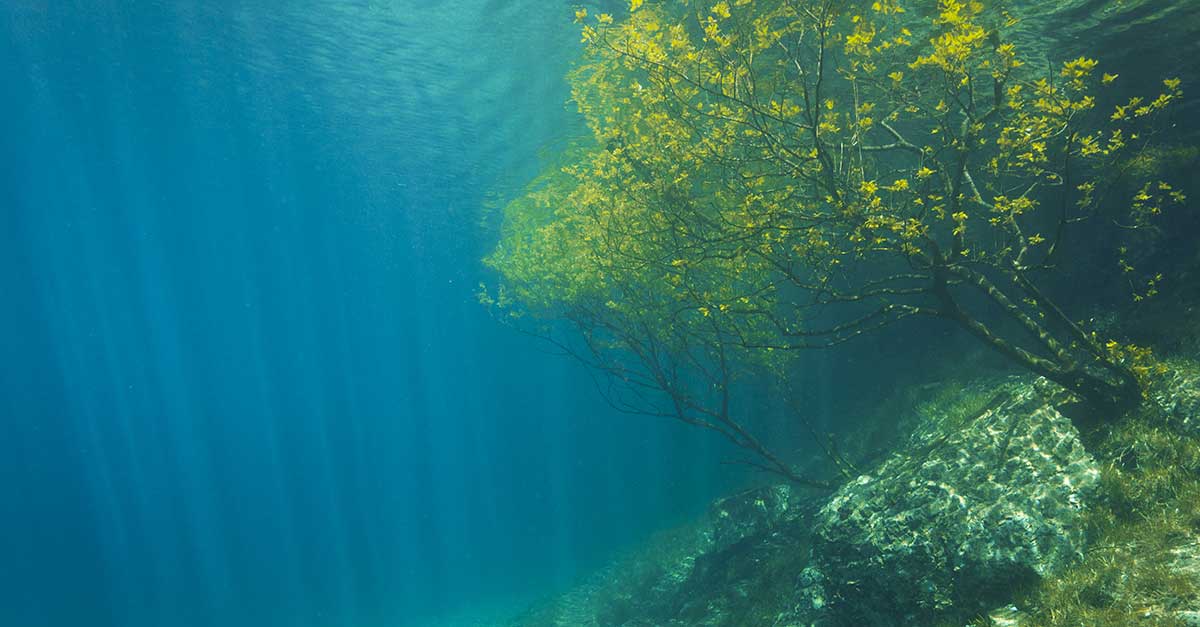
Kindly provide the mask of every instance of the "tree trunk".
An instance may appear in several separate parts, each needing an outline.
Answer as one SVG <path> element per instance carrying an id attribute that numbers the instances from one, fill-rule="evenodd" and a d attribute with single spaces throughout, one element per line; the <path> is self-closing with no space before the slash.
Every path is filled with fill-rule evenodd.
<path id="1" fill-rule="evenodd" d="M 971 334 L 1021 366 L 1062 386 L 1077 396 L 1093 410 L 1089 423 L 1101 423 L 1118 419 L 1137 406 L 1142 398 L 1142 387 L 1133 372 L 1121 365 L 1109 362 L 1100 366 L 1112 376 L 1106 378 L 1070 361 L 1070 357 L 1060 350 L 1049 358 L 1037 355 L 996 334 L 986 325 L 963 310 L 950 293 L 947 272 L 935 270 L 934 292 L 940 304 L 940 315 L 956 322 Z M 1050 335 L 1048 330 L 1028 318 L 1023 322 L 1037 326 L 1036 333 L 1044 342 Z M 988 295 L 997 300 L 993 290 L 984 290 Z M 1052 348 L 1063 346 L 1052 340 L 1049 344 Z M 1002 293 L 999 305 L 1006 306 Z"/>

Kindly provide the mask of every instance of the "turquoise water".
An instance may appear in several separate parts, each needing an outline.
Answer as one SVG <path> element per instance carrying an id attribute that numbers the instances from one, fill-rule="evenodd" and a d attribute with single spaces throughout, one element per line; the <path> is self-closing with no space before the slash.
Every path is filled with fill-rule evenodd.
<path id="1" fill-rule="evenodd" d="M 0 522 L 0 627 L 357 627 L 494 625 L 584 580 L 660 531 L 701 519 L 712 500 L 767 480 L 747 467 L 720 463 L 744 455 L 710 432 L 614 409 L 604 377 L 497 319 L 478 300 L 479 285 L 500 280 L 482 261 L 501 240 L 502 208 L 585 131 L 570 99 L 566 74 L 582 51 L 575 3 L 525 0 L 256 2 L 160 0 L 6 0 L 0 4 Z M 883 458 L 915 417 L 880 401 L 919 400 L 964 378 L 1011 373 L 1011 367 L 942 321 L 929 321 L 837 351 L 804 353 L 788 371 L 785 387 L 744 376 L 732 396 L 751 430 L 789 461 L 818 468 L 846 432 L 868 435 L 844 444 L 866 469 Z M 1166 135 L 1184 149 L 1156 156 L 1193 199 L 1196 131 L 1200 2 L 1078 0 L 1058 3 L 1011 3 L 1025 19 L 1013 32 L 1037 62 L 1094 54 L 1128 94 L 1158 89 L 1164 76 L 1180 76 L 1185 92 Z M 1135 306 L 1104 242 L 1086 240 L 1070 251 L 1077 266 L 1046 284 L 1084 326 L 1156 347 L 1160 354 L 1195 359 L 1194 317 L 1197 221 L 1195 211 L 1167 216 L 1156 244 L 1139 253 L 1146 273 L 1163 272 L 1163 299 Z M 735 585 L 739 573 L 712 570 L 712 592 L 755 599 Z M 777 388 L 795 391 L 813 425 L 798 423 Z M 628 2 L 591 5 L 592 21 L 601 10 L 628 16 Z M 614 616 L 654 598 L 614 602 Z"/>
<path id="2" fill-rule="evenodd" d="M 494 616 L 562 586 L 647 531 L 698 512 L 737 477 L 712 462 L 720 443 L 673 425 L 617 414 L 604 403 L 587 371 L 494 321 L 476 301 L 482 258 L 495 239 L 490 200 L 537 172 L 539 156 L 572 130 L 563 75 L 579 44 L 568 6 L 531 2 L 137 2 L 9 0 L 0 5 L 0 294 L 0 503 L 0 624 L 18 626 L 362 626 L 438 624 L 452 616 Z"/>

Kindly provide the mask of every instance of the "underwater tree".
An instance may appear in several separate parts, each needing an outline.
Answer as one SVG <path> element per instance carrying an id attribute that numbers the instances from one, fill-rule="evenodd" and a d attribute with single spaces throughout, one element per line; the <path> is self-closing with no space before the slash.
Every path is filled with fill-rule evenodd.
<path id="1" fill-rule="evenodd" d="M 786 359 L 798 349 L 830 347 L 910 318 L 948 320 L 1019 365 L 1057 383 L 1113 416 L 1139 401 L 1149 366 L 1146 351 L 1100 337 L 1073 319 L 1055 300 L 1051 287 L 1072 260 L 1071 239 L 1116 241 L 1139 234 L 1183 194 L 1139 167 L 1181 95 L 1179 80 L 1165 79 L 1161 93 L 1102 107 L 1118 77 L 1098 72 L 1096 60 L 1080 57 L 1052 68 L 1024 57 L 1007 35 L 1018 20 L 978 2 L 941 0 L 932 15 L 916 16 L 895 0 L 861 3 L 827 0 L 695 0 L 648 4 L 633 0 L 626 20 L 580 10 L 585 56 L 570 76 L 574 99 L 593 134 L 506 208 L 502 239 L 487 262 L 501 274 L 502 284 L 486 301 L 519 317 L 570 321 L 581 344 L 559 344 L 624 384 L 616 404 L 631 411 L 668 416 L 718 431 L 755 456 L 754 464 L 807 483 L 749 433 L 731 408 L 731 388 L 738 378 L 787 375 Z M 1154 294 L 1161 277 L 1140 277 L 1121 247 L 1112 268 L 1095 268 L 1131 285 L 1137 300 Z"/>

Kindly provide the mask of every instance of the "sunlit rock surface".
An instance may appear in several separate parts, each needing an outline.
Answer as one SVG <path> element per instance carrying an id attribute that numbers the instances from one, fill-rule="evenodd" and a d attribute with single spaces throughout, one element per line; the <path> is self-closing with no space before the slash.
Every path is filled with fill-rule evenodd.
<path id="1" fill-rule="evenodd" d="M 1041 385 L 1021 384 L 1003 385 L 993 403 L 959 429 L 920 442 L 842 488 L 817 515 L 812 563 L 803 582 L 802 597 L 839 624 L 870 625 L 907 625 L 930 619 L 952 608 L 957 613 L 977 613 L 997 606 L 1016 585 L 1057 572 L 1080 557 L 1086 542 L 1080 514 L 1098 486 L 1100 475 L 1096 460 L 1081 446 L 1076 429 L 1048 400 Z"/>

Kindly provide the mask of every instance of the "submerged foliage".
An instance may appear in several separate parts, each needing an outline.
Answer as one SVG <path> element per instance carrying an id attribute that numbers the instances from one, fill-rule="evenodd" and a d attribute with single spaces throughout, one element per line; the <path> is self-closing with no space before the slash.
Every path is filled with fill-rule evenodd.
<path id="1" fill-rule="evenodd" d="M 917 15 L 895 0 L 868 3 L 813 0 L 689 0 L 671 3 L 632 3 L 625 19 L 578 10 L 586 54 L 570 77 L 574 98 L 593 136 L 508 206 L 503 239 L 487 261 L 503 275 L 500 288 L 483 299 L 517 316 L 568 320 L 583 342 L 560 344 L 624 384 L 612 400 L 630 411 L 669 416 L 720 432 L 756 456 L 754 463 L 803 481 L 742 426 L 731 390 L 741 378 L 784 375 L 794 349 L 833 346 L 908 318 L 949 320 L 1019 364 L 1102 406 L 1129 406 L 1151 368 L 1148 352 L 1094 335 L 1065 313 L 1045 287 L 1070 259 L 1070 238 L 1137 234 L 1184 195 L 1140 164 L 1181 91 L 1179 80 L 1166 79 L 1159 94 L 1117 100 L 1110 90 L 1121 80 L 1082 56 L 1049 70 L 1029 64 L 1006 35 L 1015 19 L 975 1 L 941 0 L 934 15 Z M 1162 277 L 1139 277 L 1124 248 L 1115 255 L 1120 264 L 1100 270 L 1130 284 L 1135 300 L 1153 296 Z"/>

